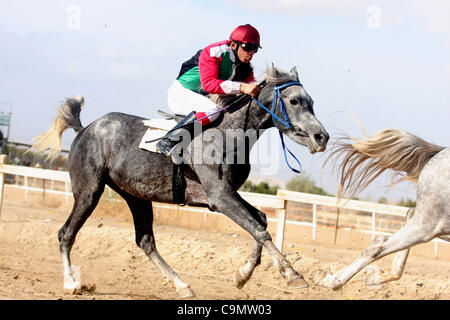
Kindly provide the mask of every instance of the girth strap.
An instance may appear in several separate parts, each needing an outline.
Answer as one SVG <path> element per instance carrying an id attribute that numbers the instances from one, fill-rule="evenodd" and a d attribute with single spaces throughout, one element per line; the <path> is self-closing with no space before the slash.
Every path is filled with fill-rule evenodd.
<path id="1" fill-rule="evenodd" d="M 185 205 L 186 203 L 185 195 L 186 185 L 187 187 L 186 182 L 184 174 L 184 164 L 182 163 L 179 165 L 173 165 L 173 170 L 172 189 L 173 199 L 174 203 L 181 205 Z"/>

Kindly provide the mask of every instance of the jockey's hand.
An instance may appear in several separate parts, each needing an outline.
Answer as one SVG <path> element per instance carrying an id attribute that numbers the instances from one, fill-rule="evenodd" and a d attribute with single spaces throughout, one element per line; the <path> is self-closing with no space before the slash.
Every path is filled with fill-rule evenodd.
<path id="1" fill-rule="evenodd" d="M 256 97 L 259 93 L 261 89 L 257 83 L 255 82 L 253 83 L 242 83 L 240 87 L 240 91 L 245 94 L 247 94 L 253 97 Z"/>

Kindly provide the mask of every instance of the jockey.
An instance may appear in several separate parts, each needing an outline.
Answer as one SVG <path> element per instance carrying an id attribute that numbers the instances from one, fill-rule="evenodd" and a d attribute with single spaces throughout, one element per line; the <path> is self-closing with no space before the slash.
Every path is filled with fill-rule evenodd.
<path id="1" fill-rule="evenodd" d="M 218 109 L 217 105 L 207 97 L 207 94 L 236 94 L 243 93 L 256 97 L 261 89 L 256 82 L 250 62 L 260 47 L 260 36 L 258 31 L 249 24 L 239 26 L 233 30 L 228 40 L 214 43 L 199 51 L 190 59 L 182 64 L 179 75 L 168 90 L 168 105 L 171 111 L 177 114 L 184 114 L 191 112 L 162 138 L 156 146 L 160 152 L 169 156 L 177 143 L 181 141 L 179 130 L 187 130 L 193 135 L 194 123 L 198 118 L 203 126 L 207 125 L 218 118 L 219 113 L 206 117 Z"/>

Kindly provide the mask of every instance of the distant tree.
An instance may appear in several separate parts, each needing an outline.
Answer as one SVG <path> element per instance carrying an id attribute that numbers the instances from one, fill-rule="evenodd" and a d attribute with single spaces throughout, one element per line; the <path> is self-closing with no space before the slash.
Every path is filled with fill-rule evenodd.
<path id="1" fill-rule="evenodd" d="M 381 197 L 378 201 L 378 203 L 384 204 L 388 204 L 388 201 L 385 197 Z"/>
<path id="2" fill-rule="evenodd" d="M 278 186 L 271 186 L 266 182 L 261 182 L 256 186 L 255 191 L 255 192 L 259 193 L 276 195 L 278 188 Z"/>
<path id="3" fill-rule="evenodd" d="M 311 179 L 308 175 L 298 175 L 290 179 L 286 185 L 286 189 L 291 191 L 308 193 L 321 195 L 330 196 L 326 191 L 319 187 L 315 186 L 315 181 Z"/>
<path id="4" fill-rule="evenodd" d="M 245 192 L 255 192 L 254 189 L 254 184 L 250 181 L 248 180 L 244 182 L 244 183 L 239 190 Z"/>
<path id="5" fill-rule="evenodd" d="M 277 191 L 279 187 L 277 186 L 271 186 L 266 182 L 260 182 L 258 185 L 254 184 L 250 181 L 246 181 L 240 189 L 240 191 L 248 192 L 252 192 L 265 194 L 269 194 L 276 195 Z"/>
<path id="6" fill-rule="evenodd" d="M 397 205 L 407 207 L 413 208 L 411 207 L 416 207 L 416 201 L 410 200 L 412 199 L 408 199 L 404 200 L 403 197 L 400 202 L 397 203 Z"/>

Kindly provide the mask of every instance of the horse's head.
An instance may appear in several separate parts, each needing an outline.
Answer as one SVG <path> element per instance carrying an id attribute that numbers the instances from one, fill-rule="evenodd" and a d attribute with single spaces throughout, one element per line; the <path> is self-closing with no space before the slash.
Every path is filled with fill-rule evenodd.
<path id="1" fill-rule="evenodd" d="M 274 124 L 281 132 L 285 134 L 294 141 L 309 148 L 312 153 L 325 151 L 329 135 L 321 123 L 315 116 L 313 108 L 314 103 L 312 99 L 300 83 L 297 71 L 295 67 L 289 72 L 280 71 L 273 66 L 267 72 L 267 87 L 273 88 L 280 87 L 279 92 L 280 96 L 276 97 L 272 92 L 273 98 L 277 99 L 276 103 L 275 114 L 282 119 L 285 120 L 285 115 L 280 104 L 280 98 L 282 99 L 290 127 L 275 119 Z M 282 86 L 293 83 L 297 83 L 284 87 Z"/>

